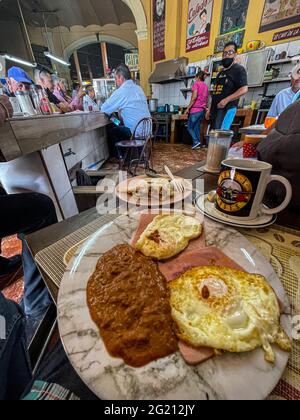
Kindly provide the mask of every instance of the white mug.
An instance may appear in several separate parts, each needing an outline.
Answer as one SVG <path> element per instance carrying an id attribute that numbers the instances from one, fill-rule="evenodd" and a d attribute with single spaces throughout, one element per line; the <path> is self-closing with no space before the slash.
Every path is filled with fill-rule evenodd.
<path id="1" fill-rule="evenodd" d="M 272 165 L 265 162 L 243 159 L 228 159 L 222 162 L 222 167 L 219 179 L 215 205 L 217 210 L 227 215 L 236 220 L 253 220 L 262 214 L 271 215 L 277 214 L 284 210 L 289 204 L 292 198 L 292 187 L 289 181 L 282 176 L 272 175 Z M 267 187 L 272 181 L 277 181 L 283 184 L 286 190 L 286 197 L 282 204 L 274 209 L 270 209 L 263 205 L 263 201 Z"/>

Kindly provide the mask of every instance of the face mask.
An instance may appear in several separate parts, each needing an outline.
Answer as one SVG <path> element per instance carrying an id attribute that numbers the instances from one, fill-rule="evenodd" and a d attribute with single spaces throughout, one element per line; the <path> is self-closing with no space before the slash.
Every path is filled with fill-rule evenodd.
<path id="1" fill-rule="evenodd" d="M 233 58 L 224 58 L 222 61 L 222 66 L 223 64 L 224 68 L 228 68 L 233 64 L 234 60 Z"/>

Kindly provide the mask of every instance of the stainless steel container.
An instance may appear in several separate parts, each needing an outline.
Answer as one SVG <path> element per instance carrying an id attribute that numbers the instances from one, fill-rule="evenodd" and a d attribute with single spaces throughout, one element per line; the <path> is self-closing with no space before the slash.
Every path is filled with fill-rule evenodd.
<path id="1" fill-rule="evenodd" d="M 41 108 L 41 99 L 43 95 L 42 94 L 42 87 L 38 85 L 32 85 L 30 89 L 30 94 L 32 102 L 36 111 L 36 114 L 41 115 L 42 115 Z"/>
<path id="2" fill-rule="evenodd" d="M 158 104 L 158 99 L 150 99 L 149 102 L 149 109 L 151 113 L 153 113 L 157 112 Z"/>
<path id="3" fill-rule="evenodd" d="M 219 173 L 221 169 L 221 165 L 223 161 L 228 157 L 228 154 L 234 134 L 233 131 L 217 130 L 212 130 L 209 135 L 209 142 L 206 167 L 205 165 L 204 170 L 209 173 Z"/>
<path id="4" fill-rule="evenodd" d="M 25 117 L 26 116 L 33 116 L 37 115 L 37 113 L 33 105 L 30 95 L 30 93 L 26 91 L 19 91 L 15 93 L 16 98 L 17 98 L 21 109 Z"/>

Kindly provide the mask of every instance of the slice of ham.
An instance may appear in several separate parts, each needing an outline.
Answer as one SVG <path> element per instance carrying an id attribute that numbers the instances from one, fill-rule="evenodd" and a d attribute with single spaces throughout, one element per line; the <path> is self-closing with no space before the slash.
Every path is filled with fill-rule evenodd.
<path id="1" fill-rule="evenodd" d="M 190 269 L 195 267 L 206 266 L 217 266 L 226 267 L 230 268 L 244 271 L 240 266 L 228 257 L 215 247 L 208 247 L 206 248 L 199 248 L 191 252 L 184 253 L 177 258 L 171 261 L 165 262 L 167 263 L 160 264 L 160 270 L 164 275 L 167 281 L 171 281 L 177 278 L 182 274 Z"/>

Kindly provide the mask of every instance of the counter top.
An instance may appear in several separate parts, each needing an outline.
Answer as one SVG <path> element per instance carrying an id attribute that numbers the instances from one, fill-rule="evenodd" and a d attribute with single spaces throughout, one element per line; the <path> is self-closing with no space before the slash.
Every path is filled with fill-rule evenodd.
<path id="1" fill-rule="evenodd" d="M 5 122 L 4 126 L 0 129 L 0 161 L 10 161 L 22 156 L 44 149 L 79 135 L 105 126 L 109 124 L 109 120 L 105 114 L 100 112 L 94 112 L 90 113 L 82 112 L 76 112 L 67 114 L 57 114 L 49 116 L 39 116 L 20 118 L 14 118 Z"/>

